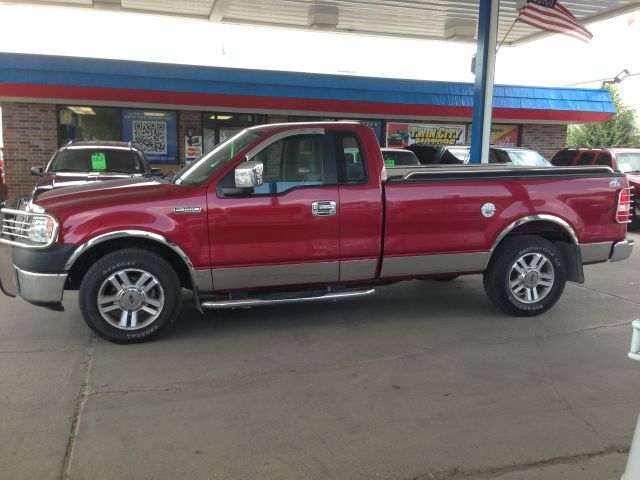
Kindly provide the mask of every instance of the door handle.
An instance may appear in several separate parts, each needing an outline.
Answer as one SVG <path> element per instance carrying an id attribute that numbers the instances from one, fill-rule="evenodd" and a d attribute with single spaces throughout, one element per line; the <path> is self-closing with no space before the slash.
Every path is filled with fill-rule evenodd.
<path id="1" fill-rule="evenodd" d="M 315 201 L 311 203 L 312 211 L 312 216 L 331 216 L 336 215 L 337 210 L 335 201 Z"/>

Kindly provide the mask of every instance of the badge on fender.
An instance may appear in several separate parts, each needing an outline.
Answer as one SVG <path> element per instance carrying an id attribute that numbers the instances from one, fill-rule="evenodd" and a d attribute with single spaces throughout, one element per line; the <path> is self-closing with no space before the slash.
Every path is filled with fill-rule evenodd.
<path id="1" fill-rule="evenodd" d="M 198 207 L 175 207 L 174 209 L 174 213 L 181 214 L 201 213 L 202 208 Z"/>

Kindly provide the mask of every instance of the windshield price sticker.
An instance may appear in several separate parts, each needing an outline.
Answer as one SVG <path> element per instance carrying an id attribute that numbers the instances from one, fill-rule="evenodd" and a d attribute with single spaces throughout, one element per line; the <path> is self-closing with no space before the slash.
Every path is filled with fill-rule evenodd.
<path id="1" fill-rule="evenodd" d="M 92 166 L 92 170 L 106 170 L 106 159 L 104 153 L 100 152 L 97 152 L 92 154 L 91 159 Z"/>
<path id="2" fill-rule="evenodd" d="M 384 165 L 387 167 L 391 167 L 395 166 L 395 160 L 389 159 L 385 159 L 384 161 Z"/>

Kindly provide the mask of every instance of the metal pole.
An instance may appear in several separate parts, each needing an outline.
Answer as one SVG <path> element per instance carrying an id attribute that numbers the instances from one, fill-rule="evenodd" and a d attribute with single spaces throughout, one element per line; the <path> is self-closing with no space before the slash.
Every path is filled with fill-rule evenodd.
<path id="1" fill-rule="evenodd" d="M 499 0 L 480 0 L 476 61 L 471 144 L 470 163 L 488 163 L 493 90 L 499 9 Z"/>

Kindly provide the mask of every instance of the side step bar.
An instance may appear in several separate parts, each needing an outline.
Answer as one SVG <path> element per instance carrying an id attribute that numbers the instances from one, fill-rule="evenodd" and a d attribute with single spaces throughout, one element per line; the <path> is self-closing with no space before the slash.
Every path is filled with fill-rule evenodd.
<path id="1" fill-rule="evenodd" d="M 207 309 L 220 309 L 241 308 L 268 305 L 286 304 L 295 303 L 301 303 L 359 297 L 370 295 L 375 293 L 375 289 L 369 289 L 367 290 L 358 290 L 338 292 L 328 292 L 320 295 L 316 294 L 315 295 L 279 298 L 252 298 L 233 300 L 209 301 L 205 301 L 201 303 L 202 308 Z"/>

